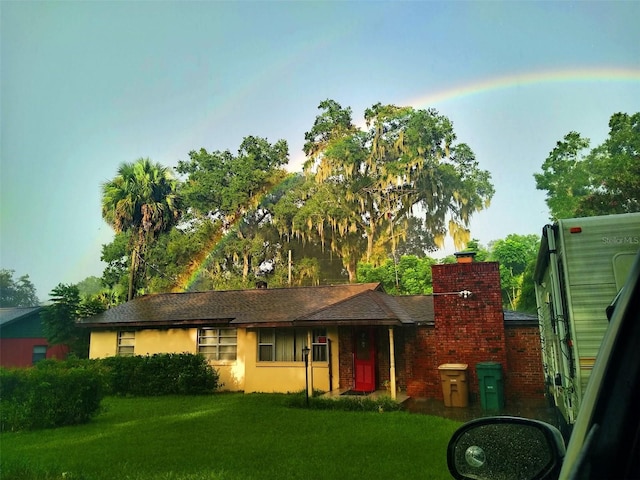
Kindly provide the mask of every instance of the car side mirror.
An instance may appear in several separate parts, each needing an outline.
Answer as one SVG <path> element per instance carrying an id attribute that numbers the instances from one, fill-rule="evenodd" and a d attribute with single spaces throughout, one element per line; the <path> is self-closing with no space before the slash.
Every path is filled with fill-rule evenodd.
<path id="1" fill-rule="evenodd" d="M 481 418 L 466 423 L 455 432 L 448 445 L 447 458 L 449 471 L 455 479 L 495 480 L 510 479 L 530 480 L 539 479 L 554 479 L 558 476 L 565 453 L 565 444 L 559 429 L 540 421 L 516 417 L 501 416 Z"/>

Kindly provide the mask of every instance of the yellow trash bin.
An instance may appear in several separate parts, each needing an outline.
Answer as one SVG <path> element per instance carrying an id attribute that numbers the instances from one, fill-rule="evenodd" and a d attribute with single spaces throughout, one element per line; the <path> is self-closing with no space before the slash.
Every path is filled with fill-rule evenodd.
<path id="1" fill-rule="evenodd" d="M 467 376 L 467 371 L 468 365 L 461 363 L 450 363 L 443 364 L 438 367 L 440 374 L 443 392 L 445 406 L 450 407 L 467 407 L 469 399 Z"/>

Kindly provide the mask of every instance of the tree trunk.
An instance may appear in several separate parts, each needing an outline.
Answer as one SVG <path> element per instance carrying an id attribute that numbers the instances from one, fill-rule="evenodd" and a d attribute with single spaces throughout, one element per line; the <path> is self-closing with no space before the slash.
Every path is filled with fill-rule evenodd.
<path id="1" fill-rule="evenodd" d="M 131 259 L 129 269 L 129 282 L 127 300 L 128 302 L 134 298 L 135 282 L 136 277 L 138 268 L 139 261 L 138 256 L 138 245 L 135 245 L 133 249 L 132 248 Z"/>
<path id="2" fill-rule="evenodd" d="M 369 228 L 367 234 L 367 252 L 366 256 L 367 262 L 371 262 L 370 261 L 373 251 L 374 242 L 375 230 L 375 226 L 373 223 Z"/>
<path id="3" fill-rule="evenodd" d="M 246 281 L 248 276 L 249 271 L 251 262 L 251 256 L 250 254 L 245 252 L 244 254 L 243 252 L 243 281 Z"/>
<path id="4" fill-rule="evenodd" d="M 349 262 L 346 262 L 345 266 L 347 270 L 349 281 L 349 283 L 356 283 L 357 277 L 357 268 L 355 262 L 351 261 L 347 261 Z"/>

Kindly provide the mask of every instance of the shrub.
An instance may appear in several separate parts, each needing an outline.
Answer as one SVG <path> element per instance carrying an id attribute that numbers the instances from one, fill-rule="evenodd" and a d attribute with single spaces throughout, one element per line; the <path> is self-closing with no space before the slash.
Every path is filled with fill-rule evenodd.
<path id="1" fill-rule="evenodd" d="M 346 396 L 337 398 L 333 397 L 314 396 L 309 398 L 309 403 L 308 408 L 319 410 L 367 411 L 374 411 L 383 412 L 400 410 L 402 408 L 401 404 L 395 401 L 389 396 L 370 397 L 368 396 Z M 306 397 L 304 392 L 290 395 L 288 399 L 288 405 L 292 407 L 306 408 Z"/>
<path id="2" fill-rule="evenodd" d="M 90 369 L 78 368 L 57 368 L 6 369 L 0 369 L 0 431 L 46 428 L 77 424 L 87 422 L 99 409 L 103 393 L 103 382 L 98 374 Z"/>
<path id="3" fill-rule="evenodd" d="M 86 422 L 97 412 L 104 394 L 146 396 L 177 394 L 183 395 L 211 393 L 220 387 L 218 372 L 210 366 L 203 355 L 184 354 L 160 354 L 148 356 L 116 357 L 94 360 L 72 358 L 66 361 L 44 360 L 27 369 L 0 369 L 0 431 L 47 428 Z"/>
<path id="4" fill-rule="evenodd" d="M 106 368 L 108 390 L 111 394 L 120 395 L 153 396 L 175 394 L 202 394 L 211 393 L 220 387 L 218 372 L 208 364 L 207 360 L 201 355 L 183 353 L 179 354 L 170 353 L 143 356 L 121 357 L 110 357 L 100 360 Z"/>

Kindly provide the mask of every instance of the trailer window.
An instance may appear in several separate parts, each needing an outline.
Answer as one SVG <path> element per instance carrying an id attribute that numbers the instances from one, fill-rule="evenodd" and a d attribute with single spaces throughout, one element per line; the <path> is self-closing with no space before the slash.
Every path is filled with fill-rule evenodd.
<path id="1" fill-rule="evenodd" d="M 613 258 L 613 267 L 614 275 L 616 286 L 616 290 L 619 291 L 622 287 L 626 281 L 630 273 L 632 264 L 635 257 L 635 253 L 617 253 Z"/>

